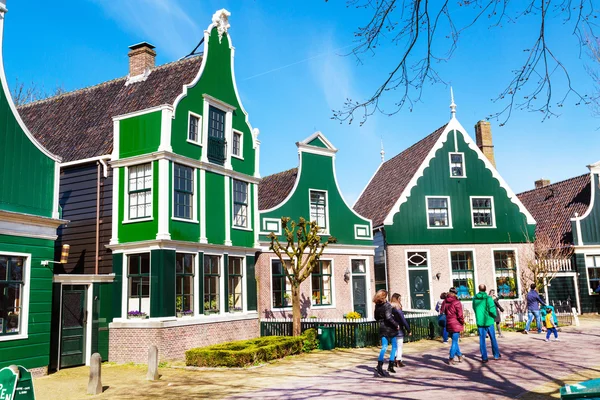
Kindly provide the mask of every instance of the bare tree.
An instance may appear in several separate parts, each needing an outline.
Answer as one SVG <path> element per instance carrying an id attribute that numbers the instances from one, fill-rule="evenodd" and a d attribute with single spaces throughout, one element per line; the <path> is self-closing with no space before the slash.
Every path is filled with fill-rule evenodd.
<path id="1" fill-rule="evenodd" d="M 281 262 L 287 278 L 291 286 L 292 294 L 292 315 L 293 335 L 298 337 L 301 333 L 301 329 L 300 322 L 301 318 L 300 301 L 300 285 L 309 277 L 316 266 L 317 266 L 321 256 L 329 243 L 335 243 L 338 241 L 333 237 L 328 237 L 327 241 L 322 242 L 319 233 L 320 229 L 316 222 L 309 222 L 301 217 L 297 224 L 288 217 L 282 217 L 281 222 L 286 242 L 282 245 L 279 240 L 278 236 L 272 232 L 268 235 L 271 240 L 270 248 L 277 256 Z"/>
<path id="2" fill-rule="evenodd" d="M 53 91 L 46 91 L 43 87 L 38 85 L 34 82 L 32 82 L 28 85 L 16 78 L 14 85 L 11 90 L 11 96 L 16 107 L 18 107 L 28 103 L 59 95 L 65 93 L 65 88 L 61 85 L 56 86 Z"/>
<path id="3" fill-rule="evenodd" d="M 497 29 L 509 24 L 518 24 L 536 27 L 536 33 L 531 39 L 523 38 L 523 48 L 514 50 L 517 65 L 513 71 L 513 78 L 509 81 L 504 90 L 491 100 L 501 104 L 499 111 L 487 118 L 503 118 L 503 126 L 515 109 L 541 112 L 543 120 L 556 115 L 553 106 L 561 107 L 570 95 L 577 105 L 590 102 L 590 96 L 574 88 L 567 69 L 551 45 L 548 33 L 549 29 L 563 29 L 566 34 L 573 35 L 575 41 L 581 48 L 587 45 L 587 37 L 595 37 L 594 31 L 597 3 L 593 0 L 557 0 L 552 5 L 552 0 L 438 0 L 347 0 L 347 6 L 366 10 L 369 16 L 366 24 L 355 31 L 356 45 L 349 54 L 354 55 L 360 64 L 365 56 L 375 56 L 377 48 L 392 44 L 401 47 L 396 65 L 371 96 L 359 102 L 348 98 L 342 110 L 334 110 L 334 119 L 351 123 L 358 116 L 361 126 L 375 111 L 391 116 L 406 106 L 411 110 L 420 99 L 426 84 L 447 83 L 439 74 L 436 68 L 441 63 L 450 60 L 458 46 L 460 37 L 477 23 L 487 23 L 491 35 Z M 382 103 L 386 94 L 394 99 L 390 105 Z M 557 81 L 564 85 L 562 89 L 555 93 L 555 85 Z"/>

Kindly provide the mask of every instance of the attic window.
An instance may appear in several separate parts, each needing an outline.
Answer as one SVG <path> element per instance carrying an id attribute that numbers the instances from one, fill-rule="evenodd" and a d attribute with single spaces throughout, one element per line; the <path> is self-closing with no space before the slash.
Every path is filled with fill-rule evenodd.
<path id="1" fill-rule="evenodd" d="M 200 143 L 200 132 L 201 120 L 201 116 L 194 114 L 190 112 L 189 116 L 188 131 L 188 141 L 192 142 L 196 144 Z"/>
<path id="2" fill-rule="evenodd" d="M 465 172 L 464 159 L 464 153 L 449 153 L 450 161 L 450 176 L 454 178 L 460 178 L 466 176 Z"/>

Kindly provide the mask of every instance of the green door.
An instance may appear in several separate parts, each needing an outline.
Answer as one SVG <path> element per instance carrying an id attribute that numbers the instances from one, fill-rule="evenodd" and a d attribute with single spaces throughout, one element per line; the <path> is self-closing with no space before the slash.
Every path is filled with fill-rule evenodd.
<path id="1" fill-rule="evenodd" d="M 410 291 L 411 309 L 419 309 L 428 310 L 431 308 L 430 303 L 429 274 L 427 269 L 409 269 L 409 283 Z"/>
<path id="2" fill-rule="evenodd" d="M 62 285 L 61 330 L 60 368 L 83 365 L 85 364 L 85 329 L 87 316 L 86 309 L 86 295 L 87 287 L 84 285 Z"/>
<path id="3" fill-rule="evenodd" d="M 353 276 L 352 280 L 353 288 L 353 311 L 360 313 L 362 318 L 367 318 L 366 295 L 366 280 L 365 276 Z"/>

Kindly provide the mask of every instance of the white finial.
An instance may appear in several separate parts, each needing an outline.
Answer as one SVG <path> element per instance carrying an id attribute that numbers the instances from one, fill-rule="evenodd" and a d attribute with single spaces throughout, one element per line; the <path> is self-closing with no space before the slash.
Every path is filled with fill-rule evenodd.
<path id="1" fill-rule="evenodd" d="M 217 29 L 219 37 L 219 42 L 221 42 L 223 34 L 226 33 L 230 26 L 228 19 L 231 13 L 225 9 L 221 9 L 214 14 L 212 18 L 213 23 Z"/>
<path id="2" fill-rule="evenodd" d="M 381 138 L 381 149 L 380 153 L 381 157 L 381 162 L 383 163 L 385 160 L 385 153 L 384 148 L 383 141 Z"/>
<path id="3" fill-rule="evenodd" d="M 454 102 L 453 90 L 451 86 L 450 88 L 451 96 L 451 102 L 450 106 L 452 117 L 453 118 L 455 118 L 456 110 L 456 105 Z"/>

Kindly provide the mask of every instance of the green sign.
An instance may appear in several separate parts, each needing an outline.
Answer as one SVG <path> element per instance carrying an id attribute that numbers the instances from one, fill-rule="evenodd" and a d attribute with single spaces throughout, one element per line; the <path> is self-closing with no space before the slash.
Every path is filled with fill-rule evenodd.
<path id="1" fill-rule="evenodd" d="M 0 369 L 0 400 L 13 400 L 15 391 L 17 384 L 17 380 L 18 376 L 16 372 L 12 369 L 8 367 Z"/>
<path id="2" fill-rule="evenodd" d="M 595 379 L 586 381 L 571 385 L 566 385 L 560 389 L 561 399 L 600 399 L 600 379 Z"/>
<path id="3" fill-rule="evenodd" d="M 35 396 L 34 392 L 33 381 L 31 374 L 25 367 L 19 366 L 19 377 L 15 391 L 14 400 L 35 400 Z"/>

